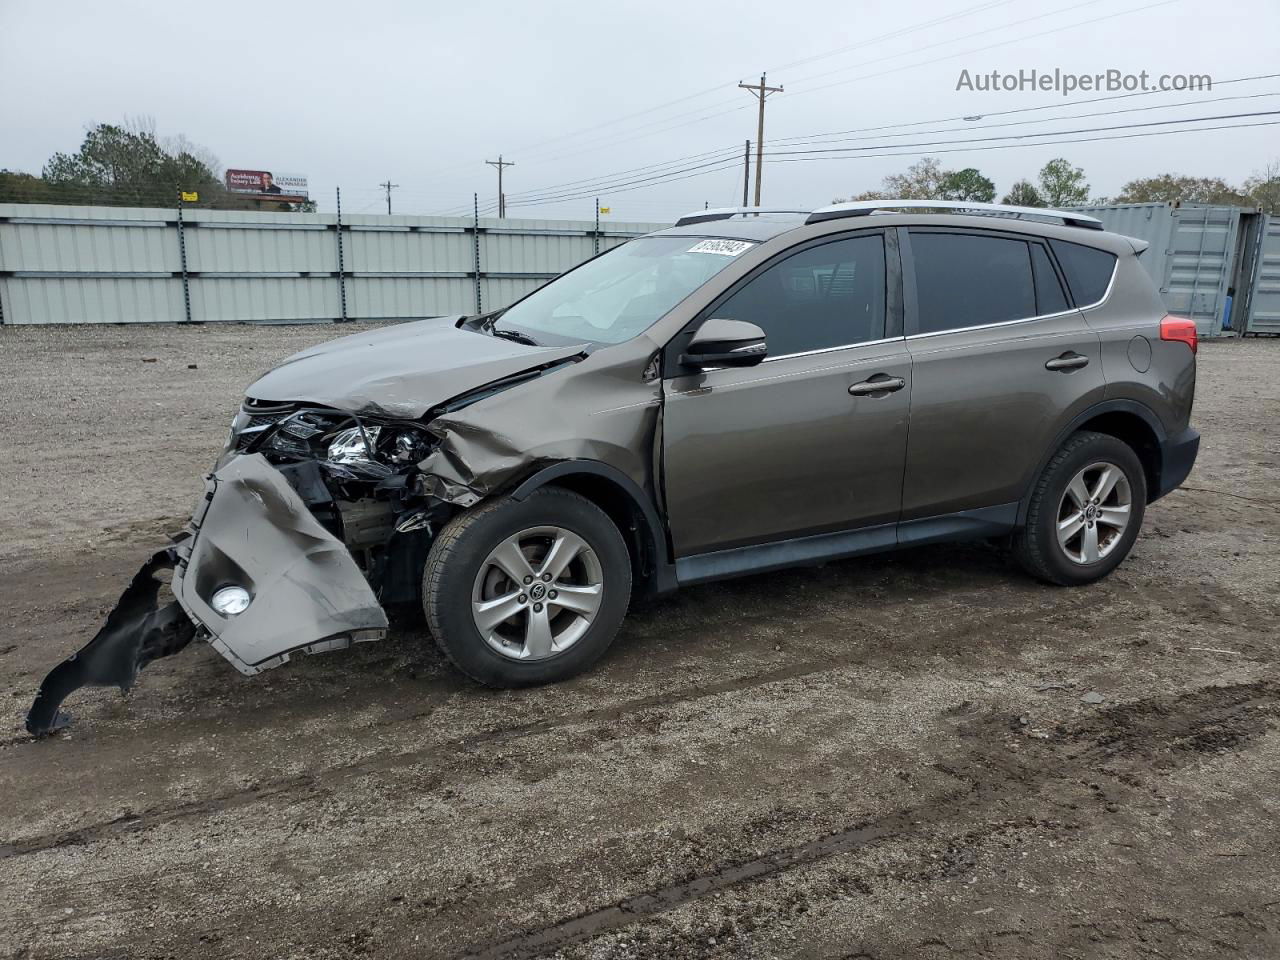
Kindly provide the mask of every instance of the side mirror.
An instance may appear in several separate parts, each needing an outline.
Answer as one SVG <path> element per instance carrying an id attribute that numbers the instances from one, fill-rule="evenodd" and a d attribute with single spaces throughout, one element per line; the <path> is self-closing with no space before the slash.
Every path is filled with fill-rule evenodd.
<path id="1" fill-rule="evenodd" d="M 718 318 L 712 318 L 703 323 L 689 343 L 680 359 L 682 365 L 699 368 L 732 366 L 737 367 L 752 366 L 761 362 L 767 354 L 766 336 L 763 330 L 750 322 Z"/>

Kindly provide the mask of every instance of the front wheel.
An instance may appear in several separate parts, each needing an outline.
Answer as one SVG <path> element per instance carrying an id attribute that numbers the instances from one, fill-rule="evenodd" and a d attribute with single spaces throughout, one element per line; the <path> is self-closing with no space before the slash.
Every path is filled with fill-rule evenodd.
<path id="1" fill-rule="evenodd" d="M 542 488 L 522 501 L 501 498 L 459 515 L 446 525 L 433 545 L 424 568 L 423 603 L 430 630 L 443 652 L 461 671 L 480 683 L 497 687 L 527 686 L 563 680 L 589 667 L 610 647 L 626 611 L 631 589 L 630 557 L 620 532 L 607 515 L 584 497 L 558 488 Z"/>
<path id="2" fill-rule="evenodd" d="M 1141 526 L 1148 497 L 1144 469 L 1133 449 L 1115 437 L 1083 430 L 1071 436 L 1048 463 L 1032 494 L 1025 527 L 1014 537 L 1014 556 L 1025 570 L 1037 578 L 1060 585 L 1080 585 L 1100 579 L 1116 568 L 1130 552 Z"/>

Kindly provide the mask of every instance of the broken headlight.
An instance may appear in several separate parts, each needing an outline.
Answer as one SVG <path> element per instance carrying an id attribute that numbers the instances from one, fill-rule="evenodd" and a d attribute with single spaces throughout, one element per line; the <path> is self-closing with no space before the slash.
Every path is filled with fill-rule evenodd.
<path id="1" fill-rule="evenodd" d="M 379 425 L 353 427 L 339 431 L 330 442 L 327 451 L 327 459 L 332 462 L 342 463 L 369 462 L 375 459 L 378 441 L 382 431 Z"/>
<path id="2" fill-rule="evenodd" d="M 424 459 L 430 453 L 430 444 L 424 434 L 417 430 L 400 430 L 394 434 L 388 452 L 390 458 L 393 463 L 400 464 L 416 463 Z"/>
<path id="3" fill-rule="evenodd" d="M 300 412 L 287 417 L 277 425 L 265 442 L 265 447 L 274 451 L 300 457 L 314 456 L 311 440 L 329 429 L 330 419 L 321 414 L 305 412 Z"/>

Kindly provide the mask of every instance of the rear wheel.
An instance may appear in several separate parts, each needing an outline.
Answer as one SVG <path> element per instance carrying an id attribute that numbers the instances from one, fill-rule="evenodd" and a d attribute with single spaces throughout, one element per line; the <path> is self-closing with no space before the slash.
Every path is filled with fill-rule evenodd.
<path id="1" fill-rule="evenodd" d="M 625 614 L 631 587 L 630 557 L 620 533 L 606 514 L 585 498 L 566 490 L 545 487 L 522 501 L 499 499 L 458 516 L 442 530 L 428 557 L 424 572 L 423 602 L 430 629 L 442 650 L 459 669 L 482 684 L 503 687 L 533 685 L 565 679 L 590 666 L 608 649 Z"/>
<path id="2" fill-rule="evenodd" d="M 1033 491 L 1025 527 L 1014 537 L 1014 556 L 1026 571 L 1044 581 L 1064 585 L 1077 585 L 1092 582 L 1110 573 L 1127 555 L 1137 537 L 1143 519 L 1147 495 L 1145 472 L 1135 452 L 1125 443 L 1108 435 L 1085 431 L 1074 434 L 1050 460 Z"/>

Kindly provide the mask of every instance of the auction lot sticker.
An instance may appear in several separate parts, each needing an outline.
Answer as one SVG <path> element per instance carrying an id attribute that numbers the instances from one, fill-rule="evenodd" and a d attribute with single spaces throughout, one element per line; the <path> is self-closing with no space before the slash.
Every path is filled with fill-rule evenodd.
<path id="1" fill-rule="evenodd" d="M 707 253 L 733 257 L 738 255 L 753 246 L 753 242 L 745 241 L 718 239 L 707 239 L 699 242 L 689 249 L 689 253 Z"/>

